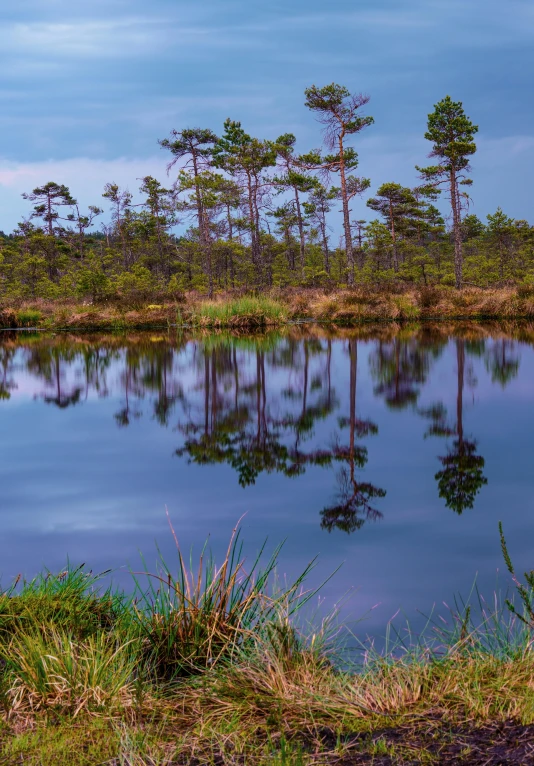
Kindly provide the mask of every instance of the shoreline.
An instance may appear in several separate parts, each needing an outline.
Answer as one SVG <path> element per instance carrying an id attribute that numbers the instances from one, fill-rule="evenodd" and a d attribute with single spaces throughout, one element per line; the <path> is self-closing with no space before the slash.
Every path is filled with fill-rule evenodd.
<path id="1" fill-rule="evenodd" d="M 225 560 L 217 568 L 209 553 L 187 566 L 178 547 L 178 574 L 172 574 L 163 560 L 159 571 L 132 573 L 135 591 L 130 595 L 107 586 L 83 566 L 53 575 L 48 571 L 28 582 L 17 579 L 0 594 L 0 763 L 37 766 L 104 764 L 138 766 L 258 765 L 301 766 L 316 764 L 348 766 L 410 764 L 451 764 L 477 766 L 530 763 L 534 733 L 532 623 L 524 623 L 503 604 L 496 603 L 494 614 L 473 613 L 469 605 L 454 613 L 451 627 L 430 637 L 413 636 L 396 644 L 388 654 L 377 653 L 366 641 L 361 662 L 352 665 L 343 651 L 335 613 L 319 626 L 302 629 L 298 610 L 315 594 L 302 589 L 310 564 L 295 583 L 271 592 L 279 547 L 260 571 L 257 560 L 245 570 L 239 557 L 239 532 L 234 530 Z M 514 571 L 502 537 L 504 558 L 511 575 Z"/>
<path id="2" fill-rule="evenodd" d="M 175 329 L 193 330 L 200 329 L 271 329 L 298 324 L 313 323 L 344 327 L 373 323 L 408 322 L 478 321 L 507 320 L 522 321 L 534 319 L 534 289 L 521 287 L 495 290 L 472 288 L 457 291 L 447 288 L 433 288 L 399 291 L 375 291 L 365 288 L 338 291 L 330 293 L 321 290 L 273 291 L 264 296 L 223 294 L 210 301 L 198 294 L 188 294 L 173 302 L 152 303 L 148 300 L 135 304 L 68 304 L 47 302 L 38 300 L 15 307 L 6 306 L 0 309 L 0 329 L 71 330 L 105 331 Z"/>

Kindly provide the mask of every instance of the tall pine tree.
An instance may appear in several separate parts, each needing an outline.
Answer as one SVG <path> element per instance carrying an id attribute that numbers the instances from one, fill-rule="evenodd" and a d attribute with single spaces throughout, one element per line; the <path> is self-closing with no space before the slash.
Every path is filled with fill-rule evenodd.
<path id="1" fill-rule="evenodd" d="M 460 289 L 462 285 L 462 267 L 463 263 L 461 213 L 468 195 L 460 189 L 473 183 L 467 176 L 470 170 L 469 159 L 476 151 L 474 136 L 478 131 L 478 126 L 474 125 L 464 112 L 462 102 L 453 102 L 449 95 L 435 105 L 434 111 L 428 115 L 428 124 L 425 138 L 433 143 L 433 148 L 428 157 L 437 159 L 438 164 L 418 169 L 424 181 L 436 187 L 444 186 L 448 194 L 451 205 L 455 254 L 454 263 L 456 289 Z"/>

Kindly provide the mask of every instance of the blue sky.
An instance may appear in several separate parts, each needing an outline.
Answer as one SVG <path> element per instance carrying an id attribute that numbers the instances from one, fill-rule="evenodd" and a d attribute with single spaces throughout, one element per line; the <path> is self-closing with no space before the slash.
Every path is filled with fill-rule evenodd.
<path id="1" fill-rule="evenodd" d="M 203 0 L 202 4 L 175 0 L 92 0 L 91 4 L 64 0 L 21 0 L 17 3 L 3 3 L 0 11 L 2 64 L 0 75 L 2 145 L 0 149 L 0 228 L 10 230 L 29 210 L 19 194 L 49 180 L 67 183 L 80 202 L 100 204 L 103 184 L 112 180 L 136 190 L 138 178 L 149 173 L 165 180 L 165 156 L 156 143 L 174 128 L 201 125 L 218 131 L 227 116 L 241 120 L 248 132 L 270 139 L 287 130 L 296 133 L 302 151 L 320 144 L 320 128 L 304 105 L 303 88 L 335 81 L 372 96 L 368 110 L 377 123 L 357 140 L 361 173 L 371 178 L 373 191 L 381 182 L 393 180 L 412 186 L 416 181 L 415 163 L 423 164 L 429 148 L 423 137 L 427 115 L 434 103 L 446 94 L 463 101 L 467 113 L 480 127 L 474 165 L 473 209 L 481 218 L 500 205 L 510 216 L 532 219 L 530 179 L 534 171 L 534 103 L 531 95 L 534 58 L 534 4 L 528 0 L 306 0 L 255 2 L 240 0 Z M 360 202 L 354 212 L 368 213 Z"/>

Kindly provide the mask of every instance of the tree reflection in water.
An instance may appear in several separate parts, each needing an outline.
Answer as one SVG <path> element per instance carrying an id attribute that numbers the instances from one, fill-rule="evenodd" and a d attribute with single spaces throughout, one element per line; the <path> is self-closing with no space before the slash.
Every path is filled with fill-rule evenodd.
<path id="1" fill-rule="evenodd" d="M 466 438 L 464 434 L 463 415 L 464 402 L 463 398 L 465 371 L 465 339 L 456 338 L 457 383 L 456 412 L 456 423 L 452 427 L 447 424 L 447 412 L 442 404 L 435 405 L 424 413 L 433 420 L 429 434 L 439 436 L 456 437 L 446 455 L 438 457 L 443 467 L 435 476 L 438 486 L 439 496 L 445 500 L 446 506 L 461 515 L 464 510 L 473 508 L 476 496 L 488 480 L 483 473 L 485 462 L 484 458 L 476 453 L 477 445 L 476 440 Z"/>
<path id="2" fill-rule="evenodd" d="M 27 364 L 28 369 L 44 379 L 47 384 L 47 388 L 41 395 L 46 403 L 55 405 L 62 410 L 79 403 L 83 389 L 78 382 L 65 382 L 66 373 L 72 364 L 77 354 L 74 349 L 60 346 L 46 346 L 36 345 L 32 347 Z"/>
<path id="3" fill-rule="evenodd" d="M 348 340 L 350 365 L 349 406 L 350 415 L 348 419 L 349 435 L 349 445 L 345 446 L 336 445 L 332 452 L 334 459 L 346 463 L 338 473 L 338 482 L 339 486 L 336 504 L 321 510 L 321 527 L 329 532 L 337 528 L 347 533 L 351 533 L 361 528 L 366 521 L 382 518 L 382 513 L 371 506 L 371 500 L 385 496 L 387 492 L 370 483 L 358 481 L 355 469 L 363 469 L 368 459 L 368 452 L 366 447 L 356 444 L 356 438 L 360 439 L 370 434 L 378 434 L 378 426 L 368 420 L 357 419 L 356 406 L 357 374 L 357 339 Z M 340 418 L 340 425 L 347 425 L 346 421 Z"/>
<path id="4" fill-rule="evenodd" d="M 11 392 L 17 385 L 13 377 L 13 364 L 15 353 L 15 348 L 10 348 L 0 347 L 0 400 L 9 400 L 11 397 Z"/>
<path id="5" fill-rule="evenodd" d="M 334 500 L 320 512 L 321 528 L 350 533 L 383 516 L 376 506 L 387 491 L 364 479 L 369 456 L 365 440 L 378 433 L 377 423 L 357 417 L 358 339 L 348 331 L 346 340 L 333 342 L 329 337 L 299 337 L 297 332 L 286 337 L 266 336 L 242 339 L 216 336 L 190 342 L 143 336 L 123 341 L 109 336 L 101 340 L 57 338 L 9 341 L 0 345 L 0 400 L 8 400 L 22 375 L 32 379 L 36 397 L 60 409 L 82 406 L 91 395 L 100 397 L 119 396 L 119 406 L 113 417 L 122 429 L 147 413 L 161 426 L 174 428 L 183 438 L 175 454 L 199 465 L 226 464 L 233 469 L 242 488 L 254 484 L 262 474 L 277 473 L 290 478 L 302 475 L 311 467 L 333 468 L 336 484 Z M 464 385 L 474 378 L 465 354 L 483 359 L 491 381 L 504 387 L 518 374 L 520 358 L 513 340 L 469 341 L 456 337 L 456 420 L 451 424 L 442 401 L 424 410 L 415 409 L 433 366 L 447 343 L 446 334 L 426 329 L 417 333 L 373 340 L 368 362 L 374 393 L 394 412 L 413 409 L 431 420 L 427 435 L 453 438 L 449 451 L 440 457 L 441 468 L 435 475 L 440 497 L 458 514 L 473 506 L 477 495 L 486 482 L 484 458 L 477 453 L 477 441 L 464 433 Z M 349 371 L 344 354 L 333 354 L 334 343 L 347 345 Z M 334 380 L 341 391 L 348 391 L 347 410 L 343 411 Z M 317 428 L 324 421 L 335 425 L 333 433 L 326 435 Z"/>
<path id="6" fill-rule="evenodd" d="M 310 357 L 324 355 L 323 345 L 304 341 L 301 346 L 291 340 L 270 352 L 258 346 L 243 359 L 237 357 L 235 347 L 221 347 L 203 351 L 203 410 L 195 419 L 192 414 L 187 423 L 180 426 L 187 438 L 183 446 L 176 452 L 180 456 L 187 455 L 191 461 L 199 464 L 216 463 L 227 463 L 237 472 L 240 485 L 244 487 L 254 484 L 260 474 L 278 472 L 290 477 L 300 475 L 308 464 L 325 465 L 332 459 L 327 450 L 304 450 L 302 444 L 312 436 L 315 422 L 328 416 L 338 403 L 331 385 L 331 344 L 326 350 L 326 394 L 322 394 L 322 382 L 316 381 L 314 397 L 310 402 Z M 297 394 L 292 386 L 282 390 L 282 397 L 274 387 L 268 396 L 266 370 L 266 353 L 270 354 L 271 370 L 288 369 L 291 380 L 298 376 L 301 387 Z M 301 408 L 298 413 L 283 411 L 283 397 L 291 399 L 301 399 Z"/>
<path id="7" fill-rule="evenodd" d="M 244 487 L 254 484 L 261 473 L 279 472 L 288 477 L 301 476 L 310 465 L 325 467 L 341 462 L 345 464 L 338 473 L 338 500 L 335 505 L 321 511 L 321 526 L 330 531 L 335 528 L 350 532 L 360 528 L 366 519 L 378 519 L 382 514 L 370 506 L 370 500 L 385 496 L 385 491 L 357 480 L 356 469 L 362 469 L 367 461 L 367 449 L 354 441 L 378 430 L 376 424 L 356 418 L 357 340 L 349 340 L 350 378 L 350 416 L 339 418 L 340 428 L 349 426 L 349 446 L 342 446 L 338 435 L 329 449 L 308 449 L 304 446 L 312 439 L 317 422 L 326 418 L 339 404 L 332 382 L 332 345 L 312 339 L 296 342 L 290 339 L 270 351 L 257 347 L 252 353 L 255 363 L 247 374 L 247 359 L 238 361 L 234 349 L 221 347 L 202 351 L 203 375 L 199 376 L 199 387 L 203 388 L 203 409 L 180 427 L 187 439 L 177 453 L 198 464 L 228 463 L 237 473 L 240 486 Z M 285 369 L 289 374 L 289 385 L 280 391 L 275 387 L 268 393 L 266 370 L 267 354 L 272 372 Z"/>
<path id="8" fill-rule="evenodd" d="M 516 349 L 515 341 L 505 338 L 494 340 L 490 350 L 486 353 L 486 367 L 491 374 L 491 378 L 492 382 L 498 382 L 503 389 L 518 375 L 520 360 L 519 354 Z"/>

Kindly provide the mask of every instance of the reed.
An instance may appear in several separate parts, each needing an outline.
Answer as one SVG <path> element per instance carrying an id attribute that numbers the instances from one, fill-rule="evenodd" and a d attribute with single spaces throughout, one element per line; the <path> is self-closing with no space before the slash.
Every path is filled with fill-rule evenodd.
<path id="1" fill-rule="evenodd" d="M 27 308 L 22 308 L 16 312 L 16 322 L 17 326 L 30 328 L 34 327 L 38 327 L 42 318 L 42 313 L 40 310 L 29 307 Z"/>

